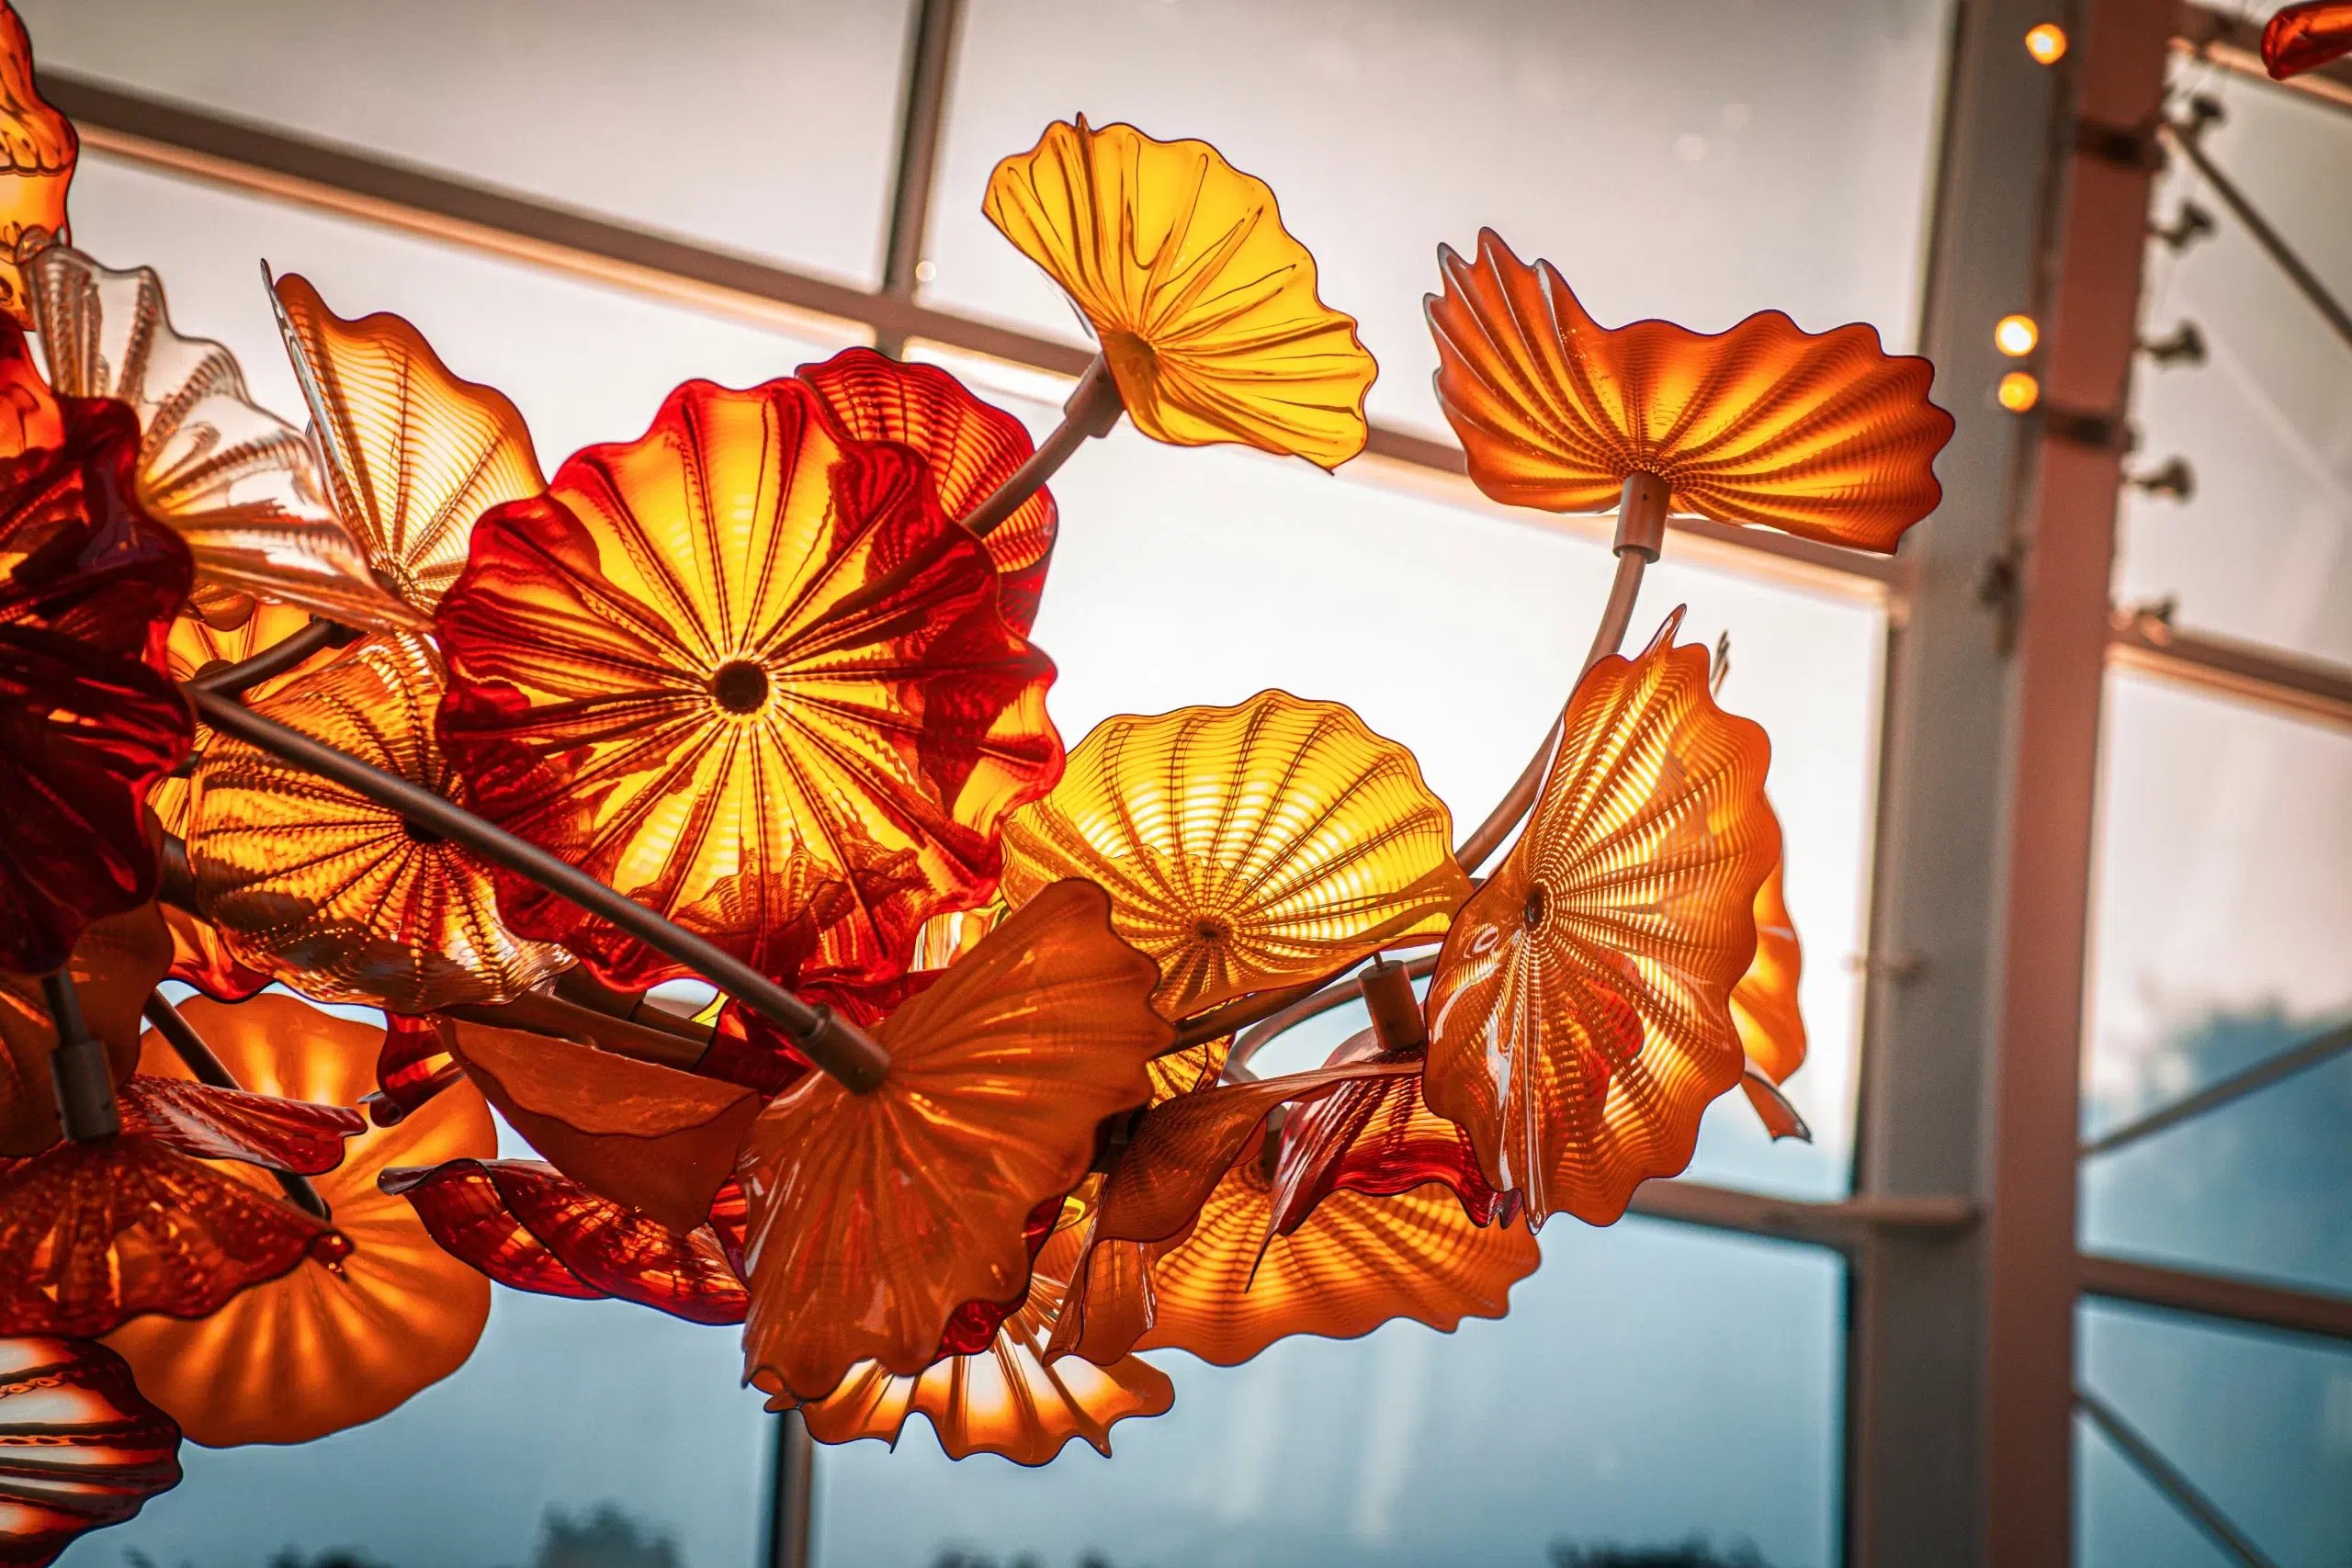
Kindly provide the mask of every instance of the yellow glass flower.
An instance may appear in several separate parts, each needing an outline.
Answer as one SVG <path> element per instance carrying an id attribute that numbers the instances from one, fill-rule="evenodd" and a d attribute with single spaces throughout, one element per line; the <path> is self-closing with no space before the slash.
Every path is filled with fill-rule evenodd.
<path id="1" fill-rule="evenodd" d="M 1360 453 L 1368 436 L 1363 402 L 1378 367 L 1357 338 L 1354 320 L 1319 301 L 1314 257 L 1283 228 L 1274 195 L 1263 182 L 1232 168 L 1214 148 L 1200 141 L 1158 141 L 1122 123 L 1094 130 L 1083 118 L 1049 125 L 1035 150 L 1001 161 L 990 178 L 983 208 L 990 221 L 1061 287 L 1092 324 L 1128 415 L 1148 437 L 1184 446 L 1230 441 L 1333 468 Z"/>
<path id="2" fill-rule="evenodd" d="M 42 98 L 35 83 L 33 56 L 24 26 L 10 7 L 0 3 L 0 312 L 22 326 L 31 326 L 18 260 L 45 244 L 67 240 L 67 196 L 78 157 L 78 138 L 69 119 Z"/>
<path id="3" fill-rule="evenodd" d="M 1015 813 L 1004 830 L 1002 895 L 1016 906 L 1061 877 L 1086 877 L 1110 892 L 1117 931 L 1161 965 L 1157 1002 L 1170 1017 L 1183 1016 L 1254 989 L 1318 976 L 1410 933 L 1441 931 L 1470 887 L 1453 858 L 1451 819 L 1408 750 L 1374 733 L 1348 707 L 1268 690 L 1234 707 L 1193 707 L 1151 717 L 1125 716 L 1105 720 L 1070 754 L 1063 780 L 1050 795 Z"/>

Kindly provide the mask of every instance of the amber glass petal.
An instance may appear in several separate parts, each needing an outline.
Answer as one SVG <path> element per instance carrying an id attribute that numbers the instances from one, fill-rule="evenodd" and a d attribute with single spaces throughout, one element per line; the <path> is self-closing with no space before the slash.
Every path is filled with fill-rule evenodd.
<path id="1" fill-rule="evenodd" d="M 1074 1356 L 1102 1368 L 1116 1365 L 1128 1356 L 1156 1317 L 1156 1296 L 1150 1269 L 1155 1245 L 1099 1236 L 1099 1210 L 1085 1219 L 1081 1245 L 1045 1353 L 1049 1362 Z M 1182 1230 L 1156 1247 L 1171 1247 L 1190 1233 L 1190 1221 Z"/>
<path id="2" fill-rule="evenodd" d="M 469 1023 L 453 1024 L 455 1050 L 478 1085 L 508 1122 L 560 1171 L 594 1192 L 674 1229 L 691 1230 L 704 1223 L 718 1190 L 733 1173 L 737 1152 L 763 1102 L 751 1089 L 560 1040 Z"/>
<path id="3" fill-rule="evenodd" d="M 482 1278 L 436 1246 L 404 1202 L 378 1190 L 377 1176 L 389 1166 L 491 1155 L 497 1140 L 488 1108 L 473 1089 L 461 1084 L 393 1127 L 366 1130 L 347 1142 L 344 1162 L 313 1180 L 350 1252 L 330 1265 L 313 1255 L 277 1279 L 253 1286 L 199 1322 L 137 1317 L 108 1337 L 136 1369 L 141 1388 L 179 1420 L 191 1438 L 210 1446 L 307 1441 L 384 1415 L 464 1364 L 486 1323 L 490 1292 Z M 324 1106 L 349 1106 L 371 1087 L 379 1031 L 273 992 L 232 1007 L 198 998 L 182 1004 L 183 1013 L 240 1083 L 254 1092 Z M 159 1036 L 149 1034 L 141 1059 L 142 1077 L 183 1079 L 187 1071 Z M 226 1167 L 225 1172 L 260 1191 L 276 1192 L 272 1178 L 246 1167 Z"/>
<path id="4" fill-rule="evenodd" d="M 33 626 L 0 625 L 0 970 L 44 974 L 63 963 L 89 921 L 138 908 L 156 897 L 161 867 L 142 812 L 145 795 L 186 754 L 191 730 L 188 708 L 176 691 L 151 668 L 130 658 L 101 652 L 78 639 Z"/>
<path id="5" fill-rule="evenodd" d="M 1363 402 L 1378 368 L 1357 337 L 1355 321 L 1319 301 L 1314 258 L 1283 229 L 1273 194 L 1263 182 L 1233 169 L 1213 147 L 1200 141 L 1157 141 L 1124 123 L 1094 130 L 1082 118 L 1048 126 L 1035 150 L 1001 161 L 990 178 L 983 208 L 990 221 L 1062 288 L 1092 323 L 1127 412 L 1138 430 L 1156 440 L 1188 446 L 1232 441 L 1333 468 L 1360 452 L 1368 437 Z"/>
<path id="6" fill-rule="evenodd" d="M 379 1179 L 384 1190 L 407 1201 L 436 1244 L 446 1252 L 497 1283 L 528 1292 L 581 1300 L 605 1299 L 608 1293 L 583 1281 L 510 1211 L 482 1160 L 458 1160 L 437 1167 L 396 1168 Z"/>
<path id="7" fill-rule="evenodd" d="M 135 481 L 141 506 L 176 530 L 196 558 L 199 604 L 217 620 L 241 619 L 255 595 L 315 611 L 346 625 L 424 630 L 427 621 L 379 587 L 360 547 L 330 509 L 303 433 L 253 402 L 235 357 L 219 343 L 182 336 L 171 324 L 163 286 L 152 268 L 115 272 L 62 245 L 37 256 L 26 268 L 53 386 L 69 398 L 116 398 L 133 409 L 141 430 Z"/>
<path id="8" fill-rule="evenodd" d="M 909 447 L 848 437 L 808 385 L 784 379 L 744 392 L 693 381 L 673 392 L 644 438 L 580 452 L 560 469 L 548 497 L 500 509 L 477 528 L 471 562 L 439 613 L 453 678 L 441 732 L 486 815 L 772 974 L 792 976 L 806 963 L 849 979 L 896 976 L 929 915 L 981 902 L 999 872 L 994 836 L 1002 815 L 1055 782 L 1062 754 L 1043 702 L 1052 665 L 1001 621 L 986 549 L 940 511 L 923 463 Z M 503 906 L 517 930 L 568 945 L 607 982 L 634 989 L 678 972 L 675 965 L 518 879 L 502 881 Z"/>
<path id="9" fill-rule="evenodd" d="M 776 1098 L 754 1122 L 738 1170 L 750 1205 L 752 1312 L 746 1332 L 746 1381 L 804 1399 L 821 1399 L 862 1359 L 910 1375 L 931 1362 L 950 1315 L 963 1302 L 1013 1300 L 1029 1268 L 1024 1224 L 1038 1203 L 1073 1189 L 1090 1164 L 1101 1119 L 1145 1103 L 1149 1089 L 1143 1064 L 1169 1043 L 1171 1032 L 1148 1003 L 1157 971 L 1111 930 L 1107 897 L 1094 886 L 1073 882 L 1039 893 L 944 976 L 878 1026 L 890 1066 L 879 1089 L 856 1096 L 813 1073 Z"/>
<path id="10" fill-rule="evenodd" d="M 1930 464 L 1954 429 L 1951 416 L 1927 400 L 1933 369 L 1924 358 L 1885 355 L 1873 328 L 1860 323 L 1808 335 L 1780 311 L 1762 311 L 1712 337 L 1657 320 L 1605 330 L 1593 321 L 1550 263 L 1522 264 L 1492 231 L 1482 231 L 1476 265 L 1441 246 L 1445 294 L 1426 300 L 1439 356 L 1438 400 L 1464 448 L 1473 481 L 1497 501 L 1562 513 L 1612 508 L 1627 475 L 1644 471 L 1668 480 L 1671 510 L 1731 523 L 1762 525 L 1821 542 L 1892 554 L 1903 531 L 1935 509 L 1941 495 Z"/>
<path id="11" fill-rule="evenodd" d="M 1447 936 L 1425 1005 L 1431 1028 L 1424 1089 L 1430 1107 L 1468 1131 L 1491 1186 L 1520 1191 L 1533 1224 L 1563 1210 L 1590 1224 L 1614 1223 L 1642 1179 L 1679 1173 L 1690 1161 L 1704 1107 L 1737 1082 L 1744 1062 L 1728 998 L 1756 953 L 1754 901 L 1780 851 L 1778 827 L 1762 795 L 1770 745 L 1760 728 L 1714 706 L 1703 648 L 1671 645 L 1679 611 L 1638 659 L 1605 658 L 1582 679 L 1565 716 L 1566 734 L 1525 830 L 1499 868 L 1464 908 Z"/>
<path id="12" fill-rule="evenodd" d="M 957 1460 L 977 1452 L 997 1453 L 1029 1467 L 1047 1463 L 1070 1439 L 1082 1438 L 1108 1456 L 1111 1427 L 1121 1419 L 1164 1414 L 1173 1404 L 1173 1386 L 1165 1374 L 1132 1355 L 1100 1368 L 1075 1358 L 1046 1361 L 1046 1343 L 1078 1251 L 1076 1228 L 1065 1227 L 1036 1259 L 1028 1297 L 981 1352 L 943 1360 L 912 1376 L 894 1376 L 871 1362 L 855 1369 L 828 1400 L 800 1406 L 812 1438 L 831 1444 L 874 1437 L 894 1444 L 910 1416 L 921 1415 L 930 1422 L 945 1454 Z"/>
<path id="13" fill-rule="evenodd" d="M 17 259 L 69 238 L 66 198 L 78 157 L 78 139 L 71 121 L 41 97 L 35 81 L 33 54 L 24 27 L 11 7 L 0 3 L 0 154 L 5 154 L 5 168 L 0 168 L 0 310 L 20 326 L 35 325 L 27 306 L 27 289 Z"/>
<path id="14" fill-rule="evenodd" d="M 330 311 L 308 279 L 289 274 L 274 281 L 280 324 L 325 457 L 334 508 L 376 568 L 407 604 L 429 613 L 466 563 L 470 530 L 481 513 L 499 503 L 538 494 L 545 487 L 525 421 L 503 392 L 454 377 L 413 323 L 388 312 L 347 321 Z"/>
<path id="15" fill-rule="evenodd" d="M 500 922 L 490 873 L 468 851 L 412 829 L 394 812 L 242 742 L 220 739 L 208 750 L 197 772 L 198 810 L 187 844 L 199 909 L 221 930 L 237 958 L 321 1000 L 369 1003 L 409 1013 L 460 1003 L 501 1003 L 568 965 L 560 949 L 517 939 Z M 468 795 L 435 740 L 434 720 L 442 699 L 439 660 L 424 639 L 397 636 L 372 639 L 254 706 L 258 712 L 462 805 Z"/>
<path id="16" fill-rule="evenodd" d="M 141 1009 L 171 961 L 170 942 L 156 905 L 149 905 L 91 923 L 75 944 L 68 967 L 86 1024 L 104 1046 L 118 1087 L 136 1067 Z M 0 973 L 0 1156 L 28 1156 L 51 1145 L 61 1134 L 48 1060 L 56 1040 L 39 976 Z"/>
<path id="17" fill-rule="evenodd" d="M 967 516 L 1015 473 L 1033 453 L 1031 439 L 1020 420 L 982 401 L 947 372 L 935 367 L 906 363 L 857 345 L 820 365 L 803 366 L 796 374 L 817 391 L 849 434 L 859 441 L 890 440 L 913 447 L 926 461 L 941 508 L 950 519 Z M 1057 530 L 1056 502 L 1042 488 L 986 536 L 985 547 L 999 573 L 999 608 L 1008 626 L 1026 637 L 1035 616 Z"/>
<path id="18" fill-rule="evenodd" d="M 1804 1063 L 1807 1039 L 1798 998 L 1803 952 L 1783 897 L 1783 863 L 1776 859 L 1752 906 L 1758 942 L 1753 961 L 1732 990 L 1728 1005 L 1747 1062 L 1773 1085 L 1783 1083 Z"/>
<path id="19" fill-rule="evenodd" d="M 1099 1237 L 1152 1243 L 1175 1235 L 1193 1220 L 1229 1167 L 1276 1105 L 1327 1094 L 1352 1079 L 1416 1074 L 1417 1062 L 1356 1062 L 1279 1077 L 1221 1086 L 1155 1105 L 1142 1117 L 1105 1182 L 1099 1201 Z"/>
<path id="20" fill-rule="evenodd" d="M 219 1001 L 235 1002 L 254 995 L 273 982 L 269 974 L 243 964 L 233 954 L 216 926 L 187 910 L 166 905 L 163 911 L 174 950 L 168 977 L 187 983 L 204 995 Z"/>
<path id="21" fill-rule="evenodd" d="M 999 1301 L 978 1300 L 963 1303 L 951 1314 L 933 1359 L 978 1353 L 989 1345 L 1004 1321 L 1029 1297 L 1030 1273 L 1025 1270 L 1018 1292 Z M 1065 1210 L 1066 1197 L 1057 1196 L 1040 1201 L 1024 1222 L 1024 1240 L 1032 1270 L 1038 1255 Z"/>
<path id="22" fill-rule="evenodd" d="M 376 1089 L 382 1102 L 371 1102 L 370 1115 L 381 1124 L 389 1124 L 424 1103 L 464 1074 L 449 1047 L 442 1020 L 388 1013 L 383 1039 L 376 1058 Z M 384 1111 L 383 1103 L 389 1103 L 390 1113 Z"/>
<path id="23" fill-rule="evenodd" d="M 308 1176 L 318 1176 L 342 1163 L 345 1140 L 367 1131 L 368 1119 L 356 1110 L 211 1087 L 172 1077 L 138 1074 L 124 1082 L 119 1093 L 123 1134 L 146 1138 L 181 1154 L 209 1160 L 235 1160 Z"/>
<path id="24" fill-rule="evenodd" d="M 1148 1066 L 1152 1087 L 1151 1103 L 1157 1105 L 1180 1095 L 1202 1091 L 1215 1087 L 1219 1080 L 1233 1042 L 1228 1036 L 1154 1059 Z"/>
<path id="25" fill-rule="evenodd" d="M 2275 79 L 2284 81 L 2352 53 L 2352 0 L 2307 0 L 2303 3 L 2287 6 L 2273 15 L 2263 30 L 2260 51 L 2268 73 Z"/>
<path id="26" fill-rule="evenodd" d="M 1298 1334 L 1353 1339 L 1395 1318 L 1408 1317 L 1449 1333 L 1465 1317 L 1502 1317 L 1510 1286 L 1532 1272 L 1541 1259 L 1535 1240 L 1519 1220 L 1481 1227 L 1469 1222 L 1453 1192 L 1435 1184 L 1391 1198 L 1340 1191 L 1328 1198 L 1295 1235 L 1267 1238 L 1272 1190 L 1261 1163 L 1253 1160 L 1238 1165 L 1218 1187 L 1189 1236 L 1155 1258 L 1155 1322 L 1137 1348 L 1185 1349 L 1217 1366 L 1246 1362 L 1276 1339 Z"/>
<path id="27" fill-rule="evenodd" d="M 0 1340 L 0 1562 L 41 1568 L 83 1532 L 124 1522 L 138 1513 L 147 1499 L 179 1483 L 179 1428 L 142 1395 L 123 1360 L 104 1346 L 82 1340 L 43 1337 Z M 14 17 L 0 5 L 0 18 L 14 26 Z"/>
<path id="28" fill-rule="evenodd" d="M 464 1159 L 436 1168 L 393 1172 L 385 1186 L 412 1203 L 441 1245 L 497 1281 L 515 1289 L 577 1299 L 620 1298 L 701 1324 L 735 1324 L 744 1319 L 748 1295 L 717 1235 L 707 1225 L 681 1233 L 590 1191 L 545 1164 Z"/>
<path id="29" fill-rule="evenodd" d="M 1452 856 L 1451 820 L 1406 748 L 1376 736 L 1346 706 L 1267 691 L 1235 707 L 1193 707 L 1152 717 L 1117 716 L 1098 725 L 1071 754 L 1063 780 L 1049 795 L 1014 814 L 1004 833 L 1004 897 L 1016 905 L 1057 878 L 1085 876 L 1110 890 L 1117 930 L 1161 965 L 1160 1006 L 1176 1018 L 1257 988 L 1325 974 L 1408 933 L 1439 931 L 1469 886 Z"/>
<path id="30" fill-rule="evenodd" d="M 1273 1179 L 1272 1224 L 1276 1234 L 1294 1234 L 1326 1198 L 1339 1190 L 1388 1197 L 1440 1182 L 1460 1199 L 1465 1216 L 1481 1226 L 1517 1213 L 1516 1200 L 1497 1192 L 1486 1180 L 1469 1137 L 1459 1126 L 1428 1110 L 1417 1069 L 1398 1076 L 1360 1078 L 1343 1084 L 1331 1093 L 1294 1110 L 1283 1127 L 1283 1145 Z M 1420 1052 L 1371 1057 L 1418 1066 Z"/>
<path id="31" fill-rule="evenodd" d="M 264 603 L 251 604 L 232 626 L 220 627 L 191 610 L 171 621 L 164 648 L 164 671 L 175 684 L 233 665 L 272 648 L 308 626 L 311 615 L 289 604 Z M 186 838 L 193 786 L 191 778 L 164 778 L 151 787 L 147 803 L 165 832 Z M 264 701 L 305 671 L 322 667 L 339 656 L 332 649 L 322 649 L 292 671 L 258 683 L 245 692 L 247 702 Z M 201 973 L 210 963 L 209 945 L 193 930 L 177 939 L 189 944 L 185 955 Z M 212 728 L 197 719 L 191 747 L 199 756 L 211 745 Z M 238 999 L 206 986 L 208 992 L 225 999 Z M 224 973 L 220 978 L 233 985 L 233 976 Z"/>
<path id="32" fill-rule="evenodd" d="M 243 1289 L 286 1273 L 314 1251 L 332 1260 L 347 1250 L 342 1239 L 307 1213 L 143 1138 L 117 1138 L 95 1143 L 62 1143 L 0 1174 L 0 1335 L 49 1334 L 96 1337 L 143 1312 L 198 1318 L 216 1311 Z"/>

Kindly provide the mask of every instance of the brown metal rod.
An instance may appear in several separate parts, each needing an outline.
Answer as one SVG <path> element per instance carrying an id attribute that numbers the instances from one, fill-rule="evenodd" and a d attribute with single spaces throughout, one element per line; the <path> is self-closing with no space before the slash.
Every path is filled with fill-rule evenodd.
<path id="1" fill-rule="evenodd" d="M 2151 1442 L 2097 1396 L 2078 1385 L 2075 1394 L 2076 1406 L 2101 1432 L 2136 1471 L 2242 1568 L 2276 1568 L 2274 1562 Z"/>
<path id="2" fill-rule="evenodd" d="M 316 617 L 300 629 L 247 659 L 197 676 L 187 683 L 223 695 L 234 695 L 292 669 L 327 647 L 334 646 L 345 631 L 337 623 Z"/>
<path id="3" fill-rule="evenodd" d="M 439 795 L 253 712 L 235 700 L 195 687 L 183 687 L 206 720 L 220 731 L 352 790 L 594 914 L 686 967 L 782 1028 L 812 1062 L 855 1093 L 868 1092 L 881 1084 L 889 1062 L 882 1047 L 861 1029 L 824 1006 L 810 1004 L 719 948 L 600 883 L 580 869 L 488 823 Z"/>
<path id="4" fill-rule="evenodd" d="M 1125 411 L 1118 390 L 1104 359 L 1098 354 L 1064 405 L 1064 419 L 1020 468 L 962 520 L 965 527 L 976 536 L 985 537 L 1033 497 L 1087 439 L 1108 434 Z"/>
<path id="5" fill-rule="evenodd" d="M 1351 976 L 1325 986 L 1284 1008 L 1242 1033 L 1227 1055 L 1227 1072 L 1245 1066 L 1271 1041 L 1300 1023 L 1359 999 L 1363 995 L 1359 981 Z M 1401 965 L 1407 979 L 1420 979 L 1434 973 L 1440 954 L 1431 952 L 1409 959 Z"/>
<path id="6" fill-rule="evenodd" d="M 2352 316 L 2236 186 L 2210 158 L 2199 144 L 2201 123 L 2185 126 L 2165 119 L 2158 125 L 2162 133 L 2191 161 L 2258 244 L 2348 346 L 2352 346 Z"/>
<path id="7" fill-rule="evenodd" d="M 64 1137 L 78 1142 L 92 1142 L 117 1134 L 120 1125 L 109 1064 L 103 1044 L 88 1031 L 70 974 L 62 968 L 42 976 L 43 996 L 52 1021 L 56 1042 L 49 1056 L 51 1077 Z"/>
<path id="8" fill-rule="evenodd" d="M 243 1088 L 196 1030 L 160 991 L 152 992 L 143 1010 L 146 1018 L 198 1082 L 216 1089 L 235 1091 Z M 290 1202 L 323 1222 L 332 1222 L 332 1210 L 309 1179 L 299 1173 L 271 1168 L 271 1173 Z"/>
<path id="9" fill-rule="evenodd" d="M 2352 1049 L 2352 1023 L 2347 1023 L 2271 1056 L 2156 1111 L 2128 1122 L 2080 1145 L 2079 1158 L 2106 1154 L 2192 1119 L 2301 1073 L 2318 1067 Z"/>

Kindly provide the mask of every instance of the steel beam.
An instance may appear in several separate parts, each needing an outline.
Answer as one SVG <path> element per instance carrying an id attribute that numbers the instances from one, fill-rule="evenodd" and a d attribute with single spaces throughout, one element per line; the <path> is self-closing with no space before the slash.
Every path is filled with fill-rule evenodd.
<path id="1" fill-rule="evenodd" d="M 2259 1327 L 2352 1342 L 2352 1297 L 2295 1289 L 2219 1274 L 2177 1269 L 2108 1256 L 2085 1253 L 2077 1260 L 2077 1286 L 2084 1294 Z"/>

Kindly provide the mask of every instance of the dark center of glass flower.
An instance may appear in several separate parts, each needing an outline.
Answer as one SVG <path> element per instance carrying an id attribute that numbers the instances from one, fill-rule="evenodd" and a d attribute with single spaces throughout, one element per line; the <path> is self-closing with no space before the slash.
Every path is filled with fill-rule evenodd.
<path id="1" fill-rule="evenodd" d="M 1527 894 L 1523 909 L 1524 924 L 1532 930 L 1541 926 L 1547 913 L 1549 901 L 1546 889 L 1539 883 L 1531 886 Z"/>
<path id="2" fill-rule="evenodd" d="M 402 818 L 403 834 L 413 842 L 421 845 L 435 845 L 445 841 L 443 836 L 413 819 Z"/>
<path id="3" fill-rule="evenodd" d="M 714 699 L 724 710 L 738 714 L 751 714 L 761 708 L 767 700 L 770 685 L 769 674 L 762 664 L 750 660 L 737 660 L 722 664 L 710 679 L 709 689 Z"/>
<path id="4" fill-rule="evenodd" d="M 1214 943 L 1223 942 L 1230 935 L 1231 930 L 1229 923 L 1221 919 L 1214 917 L 1201 917 L 1193 922 L 1193 935 L 1202 942 Z"/>

